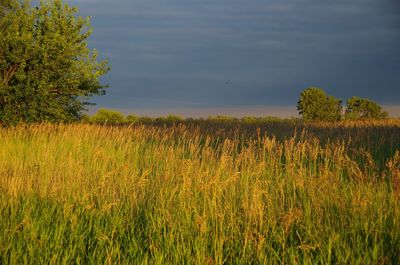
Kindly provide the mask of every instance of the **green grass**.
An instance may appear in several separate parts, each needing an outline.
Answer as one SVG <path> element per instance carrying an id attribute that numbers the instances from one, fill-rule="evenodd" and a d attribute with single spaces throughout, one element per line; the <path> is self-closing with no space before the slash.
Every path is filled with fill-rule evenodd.
<path id="1" fill-rule="evenodd" d="M 353 127 L 310 128 L 309 132 L 289 137 L 270 136 L 263 128 L 260 132 L 246 125 L 224 130 L 217 126 L 205 129 L 199 125 L 163 127 L 154 126 L 114 127 L 87 125 L 52 125 L 45 124 L 0 129 L 0 264 L 209 264 L 397 264 L 400 259 L 400 167 L 400 156 L 395 154 L 400 143 L 397 133 L 400 126 L 365 127 L 355 134 Z M 373 140 L 362 146 L 360 135 Z M 357 142 L 346 140 L 351 134 L 359 136 Z M 330 137 L 323 137 L 329 129 Z"/>

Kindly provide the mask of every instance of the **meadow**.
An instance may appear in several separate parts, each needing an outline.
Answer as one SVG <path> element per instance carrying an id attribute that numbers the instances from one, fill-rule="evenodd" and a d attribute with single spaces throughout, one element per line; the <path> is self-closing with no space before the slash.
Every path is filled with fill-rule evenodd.
<path id="1" fill-rule="evenodd" d="M 199 121 L 112 126 L 88 124 L 39 124 L 0 128 L 0 264 L 264 264 L 398 264 L 400 260 L 400 120 L 303 124 L 272 121 L 259 123 L 243 122 Z"/>

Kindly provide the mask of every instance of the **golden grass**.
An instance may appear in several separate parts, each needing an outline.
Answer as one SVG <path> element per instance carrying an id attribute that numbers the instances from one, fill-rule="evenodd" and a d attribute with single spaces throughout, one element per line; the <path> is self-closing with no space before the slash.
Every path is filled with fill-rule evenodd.
<path id="1" fill-rule="evenodd" d="M 8 264 L 33 263 L 71 263 L 216 264 L 333 263 L 394 264 L 399 261 L 400 245 L 399 177 L 400 159 L 395 134 L 390 144 L 391 150 L 374 155 L 367 147 L 357 148 L 352 142 L 341 139 L 324 141 L 306 132 L 283 139 L 265 136 L 264 131 L 255 131 L 255 137 L 245 136 L 246 127 L 229 132 L 202 133 L 202 128 L 181 126 L 164 127 L 148 126 L 127 126 L 113 127 L 80 124 L 66 125 L 41 124 L 0 129 L 0 232 L 0 263 Z M 377 158 L 386 163 L 379 165 Z"/>

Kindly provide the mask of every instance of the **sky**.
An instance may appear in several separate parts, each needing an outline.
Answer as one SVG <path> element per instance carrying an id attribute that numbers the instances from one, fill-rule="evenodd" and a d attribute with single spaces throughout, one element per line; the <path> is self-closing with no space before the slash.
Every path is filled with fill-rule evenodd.
<path id="1" fill-rule="evenodd" d="M 328 93 L 344 100 L 354 95 L 369 98 L 389 108 L 392 115 L 400 116 L 400 2 L 396 0 L 342 0 L 328 1 L 306 0 L 66 0 L 70 4 L 78 7 L 80 16 L 90 16 L 94 31 L 89 40 L 89 46 L 98 50 L 101 58 L 108 58 L 112 69 L 101 81 L 110 85 L 105 96 L 92 98 L 97 108 L 104 107 L 142 115 L 164 115 L 169 113 L 195 117 L 220 114 L 236 116 L 254 115 L 259 116 L 295 116 L 298 97 L 302 90 L 310 86 L 321 87 Z"/>

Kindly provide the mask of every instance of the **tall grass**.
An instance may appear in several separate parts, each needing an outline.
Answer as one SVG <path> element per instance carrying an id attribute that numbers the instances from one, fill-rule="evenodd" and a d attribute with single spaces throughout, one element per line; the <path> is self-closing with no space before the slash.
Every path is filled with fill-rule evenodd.
<path id="1" fill-rule="evenodd" d="M 44 124 L 0 129 L 0 264 L 105 264 L 330 264 L 397 264 L 400 259 L 400 157 L 396 135 L 386 137 L 380 154 L 374 154 L 383 161 L 379 167 L 368 148 L 357 148 L 352 141 L 334 137 L 324 141 L 305 131 L 283 138 L 268 136 L 261 130 L 250 133 L 239 127 L 228 133 L 220 129 L 204 131 L 200 126 L 183 126 L 161 127 L 153 126 L 113 127 L 90 125 L 49 125 Z M 389 132 L 382 126 L 380 135 L 369 135 L 375 140 Z M 400 128 L 393 125 L 389 129 L 390 135 Z M 370 147 L 382 145 L 378 142 Z"/>

